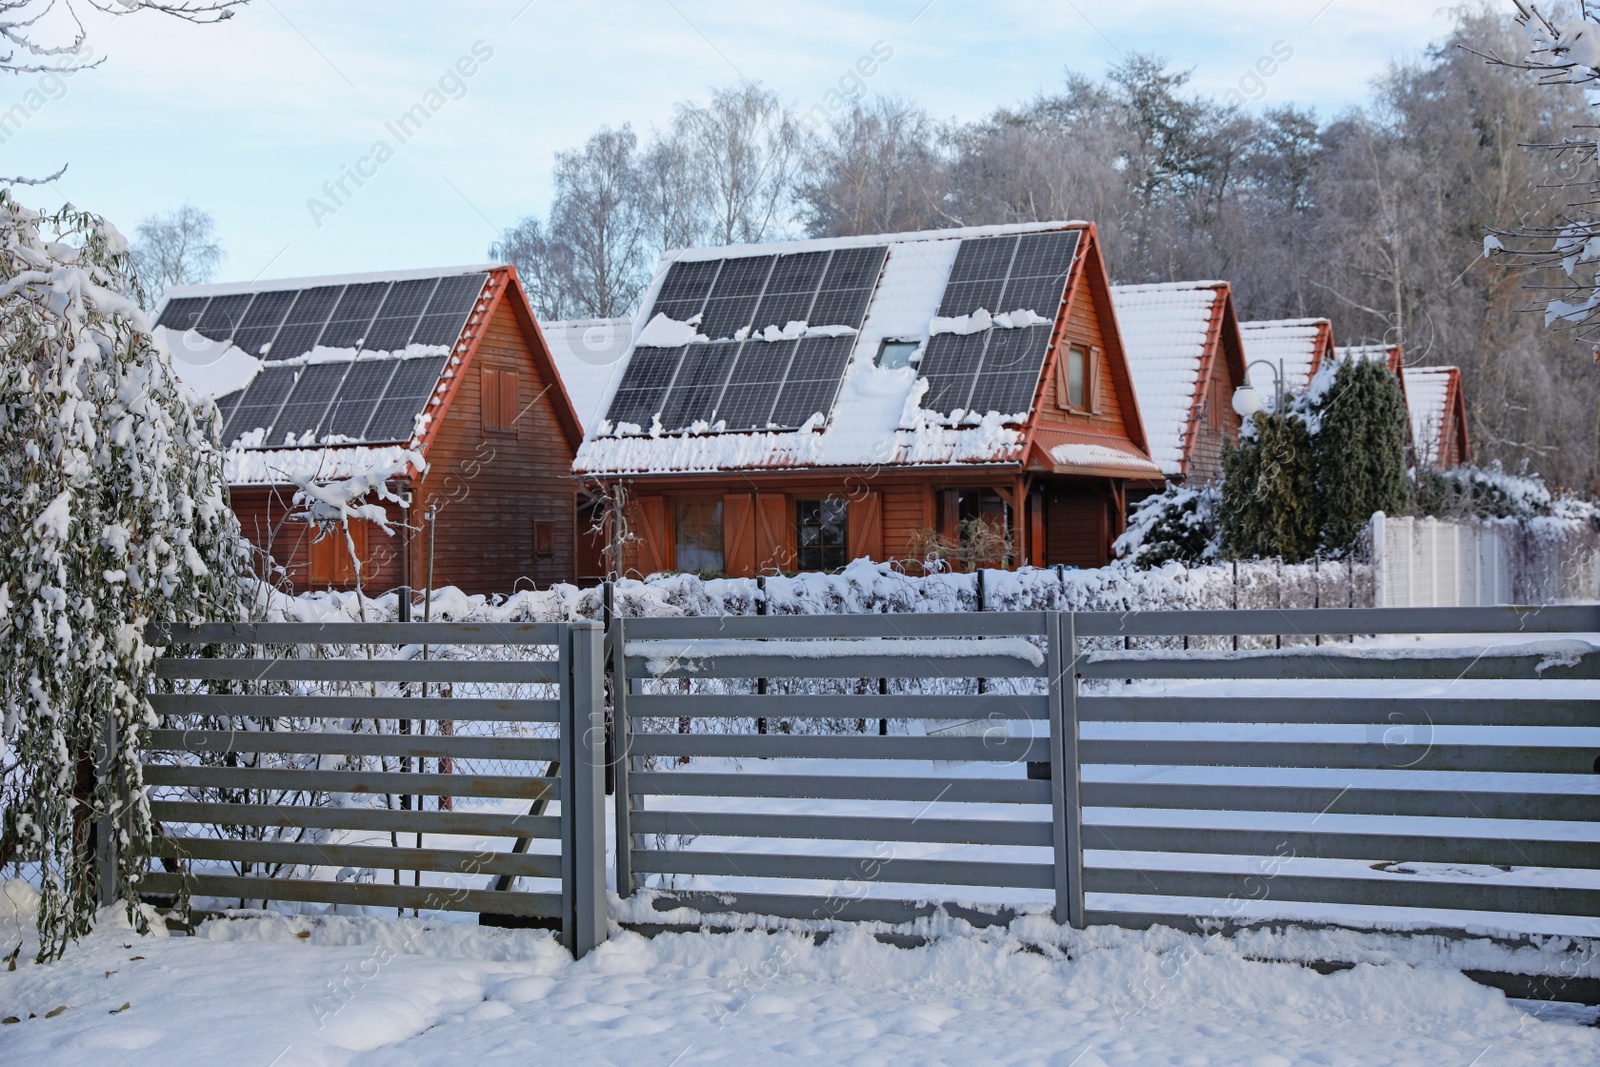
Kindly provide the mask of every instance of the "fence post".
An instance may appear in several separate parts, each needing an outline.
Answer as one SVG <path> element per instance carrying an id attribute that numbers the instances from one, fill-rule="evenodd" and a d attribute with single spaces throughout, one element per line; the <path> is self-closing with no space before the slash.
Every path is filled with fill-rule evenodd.
<path id="1" fill-rule="evenodd" d="M 1074 613 L 1048 612 L 1047 661 L 1049 690 L 1050 736 L 1055 900 L 1054 919 L 1078 929 L 1084 927 L 1084 905 L 1080 794 L 1079 783 L 1081 772 L 1078 757 L 1078 734 L 1075 619 Z"/>
<path id="2" fill-rule="evenodd" d="M 561 803 L 562 866 L 562 941 L 577 959 L 605 940 L 607 919 L 604 871 L 605 850 L 603 773 L 605 736 L 602 666 L 603 630 L 598 622 L 584 620 L 569 624 L 564 658 L 567 664 L 561 703 L 562 714 L 560 748 L 563 770 L 558 780 Z"/>
<path id="3" fill-rule="evenodd" d="M 626 673 L 625 644 L 626 620 L 614 615 L 612 622 L 612 684 L 614 735 L 613 748 L 615 794 L 614 799 L 616 892 L 624 898 L 631 896 L 635 890 L 631 861 L 632 840 L 631 831 L 631 808 L 632 798 L 630 780 L 632 727 L 627 705 L 632 683 Z"/>

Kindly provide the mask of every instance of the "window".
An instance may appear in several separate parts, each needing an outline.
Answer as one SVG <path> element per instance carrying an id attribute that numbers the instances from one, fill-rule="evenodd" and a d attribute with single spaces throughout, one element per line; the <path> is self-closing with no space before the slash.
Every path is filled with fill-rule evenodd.
<path id="1" fill-rule="evenodd" d="M 1094 370 L 1096 350 L 1085 346 L 1071 345 L 1058 365 L 1057 398 L 1058 406 L 1082 412 L 1092 411 L 1094 398 Z"/>
<path id="2" fill-rule="evenodd" d="M 555 523 L 548 521 L 536 520 L 533 524 L 533 543 L 535 556 L 541 558 L 554 556 L 555 552 Z"/>
<path id="3" fill-rule="evenodd" d="M 796 502 L 796 541 L 798 552 L 798 568 L 803 571 L 829 571 L 843 568 L 848 562 L 847 518 L 848 506 L 844 500 L 827 499 L 823 500 L 802 500 Z"/>
<path id="4" fill-rule="evenodd" d="M 519 411 L 519 376 L 517 372 L 486 367 L 481 371 L 483 428 L 486 432 L 507 433 L 516 433 Z"/>
<path id="5" fill-rule="evenodd" d="M 721 573 L 724 568 L 722 514 L 722 501 L 679 501 L 675 507 L 675 568 L 680 571 L 699 573 L 712 572 Z"/>
<path id="6" fill-rule="evenodd" d="M 877 366 L 886 369 L 896 369 L 910 365 L 911 356 L 921 347 L 921 342 L 916 340 L 885 339 L 881 345 L 877 359 Z"/>

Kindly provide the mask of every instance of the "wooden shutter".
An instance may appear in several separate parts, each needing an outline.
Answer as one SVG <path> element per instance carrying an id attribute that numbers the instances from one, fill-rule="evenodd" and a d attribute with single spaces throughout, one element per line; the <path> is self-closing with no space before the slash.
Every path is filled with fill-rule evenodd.
<path id="1" fill-rule="evenodd" d="M 1102 350 L 1096 346 L 1086 348 L 1085 383 L 1085 410 L 1091 413 L 1099 413 L 1099 365 L 1101 360 Z"/>
<path id="2" fill-rule="evenodd" d="M 501 371 L 499 375 L 500 407 L 500 415 L 498 429 L 509 432 L 515 432 L 518 427 L 518 418 L 520 405 L 519 374 L 514 371 Z"/>
<path id="3" fill-rule="evenodd" d="M 865 557 L 877 562 L 882 560 L 882 509 L 880 492 L 872 491 L 860 495 L 849 501 L 847 513 L 849 555 L 851 560 Z"/>
<path id="4" fill-rule="evenodd" d="M 750 494 L 728 494 L 723 497 L 723 535 L 724 571 L 731 577 L 753 577 L 757 573 L 755 516 L 754 499 Z"/>
<path id="5" fill-rule="evenodd" d="M 333 533 L 322 535 L 320 540 L 316 539 L 321 531 L 312 526 L 308 531 L 308 566 L 307 581 L 312 588 L 323 588 L 333 583 L 334 579 Z"/>
<path id="6" fill-rule="evenodd" d="M 500 372 L 494 368 L 484 367 L 481 371 L 481 405 L 482 429 L 488 433 L 499 429 L 498 421 L 501 412 L 500 391 Z"/>
<path id="7" fill-rule="evenodd" d="M 633 517 L 635 527 L 632 531 L 638 570 L 644 575 L 669 569 L 670 551 L 666 509 L 666 501 L 659 495 L 638 498 Z"/>
<path id="8" fill-rule="evenodd" d="M 758 571 L 772 569 L 786 571 L 795 570 L 794 553 L 790 546 L 793 530 L 793 521 L 787 498 L 780 494 L 756 496 L 756 532 L 755 553 Z"/>

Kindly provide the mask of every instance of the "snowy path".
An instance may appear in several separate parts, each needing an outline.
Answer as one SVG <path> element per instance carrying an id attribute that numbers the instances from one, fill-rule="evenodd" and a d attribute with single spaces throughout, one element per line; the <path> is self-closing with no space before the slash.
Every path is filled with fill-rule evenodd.
<path id="1" fill-rule="evenodd" d="M 484 930 L 467 925 L 339 919 L 271 919 L 212 923 L 197 938 L 141 939 L 124 930 L 96 934 L 57 964 L 0 973 L 0 1016 L 20 1014 L 25 1021 L 0 1027 L 0 1064 L 286 1065 L 517 1063 L 604 1064 L 989 1064 L 1381 1067 L 1388 1066 L 1600 1064 L 1600 1029 L 1535 1018 L 1494 992 L 1441 967 L 1366 966 L 1328 976 L 1291 964 L 1250 963 L 1229 947 L 1166 931 L 1135 933 L 1104 930 L 1082 934 L 1069 959 L 1026 952 L 1010 938 L 953 937 L 915 951 L 879 945 L 863 930 L 846 931 L 818 948 L 789 934 L 622 935 L 576 964 L 544 932 Z"/>

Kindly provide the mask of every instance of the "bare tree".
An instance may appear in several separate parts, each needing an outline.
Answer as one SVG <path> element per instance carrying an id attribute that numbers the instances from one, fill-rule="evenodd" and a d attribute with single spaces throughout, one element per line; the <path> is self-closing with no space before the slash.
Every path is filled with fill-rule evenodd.
<path id="1" fill-rule="evenodd" d="M 674 129 L 657 138 L 641 153 L 638 169 L 638 181 L 651 242 L 661 252 L 692 247 L 701 241 L 709 225 L 706 193 L 696 167 L 693 155 L 682 136 Z"/>
<path id="2" fill-rule="evenodd" d="M 139 222 L 132 251 L 137 276 L 147 298 L 153 300 L 171 286 L 203 283 L 212 279 L 225 256 L 224 249 L 215 232 L 215 221 L 210 214 L 187 203 L 176 210 L 148 215 Z"/>
<path id="3" fill-rule="evenodd" d="M 646 245 L 648 222 L 636 159 L 637 138 L 626 124 L 619 130 L 601 129 L 580 150 L 558 153 L 555 171 L 556 193 L 550 221 L 551 235 L 565 246 L 570 263 L 571 299 L 582 314 L 605 319 L 631 312 L 649 278 Z"/>
<path id="4" fill-rule="evenodd" d="M 924 108 L 900 98 L 879 98 L 868 104 L 858 103 L 835 118 L 823 132 L 808 139 L 803 179 L 796 194 L 807 231 L 814 236 L 854 235 L 926 229 L 943 224 L 947 217 L 941 205 L 948 180 L 947 168 L 938 148 L 938 128 Z"/>
<path id="5" fill-rule="evenodd" d="M 572 257 L 570 248 L 551 237 L 537 217 L 528 216 L 503 232 L 501 239 L 489 245 L 488 254 L 494 260 L 514 265 L 536 316 L 542 319 L 557 320 L 574 317 Z"/>
<path id="6" fill-rule="evenodd" d="M 706 204 L 710 228 L 707 239 L 720 244 L 756 242 L 772 238 L 783 228 L 798 161 L 799 130 L 791 114 L 774 93 L 748 82 L 738 87 L 714 91 L 708 105 L 680 104 L 673 122 L 673 136 L 680 144 L 697 176 L 696 183 Z"/>

